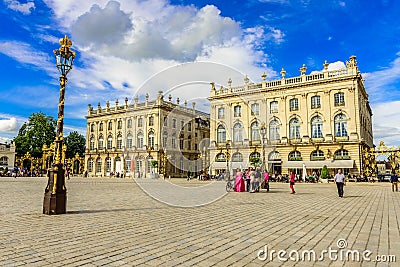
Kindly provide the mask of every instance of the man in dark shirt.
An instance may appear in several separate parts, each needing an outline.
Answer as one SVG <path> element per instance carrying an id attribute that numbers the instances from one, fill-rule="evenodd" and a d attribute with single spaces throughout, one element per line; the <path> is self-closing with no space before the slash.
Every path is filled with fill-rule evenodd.
<path id="1" fill-rule="evenodd" d="M 395 188 L 397 193 L 398 191 L 398 176 L 394 173 L 392 173 L 391 177 L 392 189 L 393 193 Z"/>

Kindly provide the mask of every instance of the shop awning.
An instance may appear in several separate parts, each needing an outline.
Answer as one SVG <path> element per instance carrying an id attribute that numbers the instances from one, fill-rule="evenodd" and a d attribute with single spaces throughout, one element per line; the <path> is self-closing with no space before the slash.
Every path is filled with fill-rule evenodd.
<path id="1" fill-rule="evenodd" d="M 304 164 L 307 169 L 313 169 L 313 168 L 317 169 L 321 168 L 325 165 L 329 168 L 333 169 L 342 168 L 349 168 L 349 169 L 353 168 L 354 164 L 354 160 L 326 160 L 324 161 L 289 161 L 283 162 L 283 168 L 294 169 L 302 169 Z"/>

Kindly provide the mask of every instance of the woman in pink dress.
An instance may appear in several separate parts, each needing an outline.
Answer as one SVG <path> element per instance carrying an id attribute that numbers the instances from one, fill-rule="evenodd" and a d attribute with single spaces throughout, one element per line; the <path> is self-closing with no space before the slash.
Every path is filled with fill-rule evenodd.
<path id="1" fill-rule="evenodd" d="M 269 175 L 268 171 L 265 171 L 264 174 L 264 181 L 265 185 L 264 183 L 264 188 L 268 190 L 266 191 L 269 192 Z"/>
<path id="2" fill-rule="evenodd" d="M 243 178 L 243 174 L 240 170 L 239 168 L 236 173 L 235 180 L 235 191 L 238 192 L 244 192 L 245 190 L 245 186 Z"/>
<path id="3" fill-rule="evenodd" d="M 292 192 L 291 193 L 291 194 L 295 194 L 294 186 L 295 182 L 295 175 L 292 171 L 289 177 L 290 179 L 290 188 Z"/>

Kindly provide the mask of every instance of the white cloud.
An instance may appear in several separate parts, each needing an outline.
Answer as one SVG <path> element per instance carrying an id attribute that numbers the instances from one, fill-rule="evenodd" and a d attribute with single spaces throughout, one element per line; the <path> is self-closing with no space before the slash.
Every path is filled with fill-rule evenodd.
<path id="1" fill-rule="evenodd" d="M 345 63 L 341 61 L 337 61 L 335 62 L 329 63 L 328 67 L 328 71 L 332 71 L 339 70 L 347 68 L 346 67 Z M 316 73 L 322 72 L 323 70 L 323 68 L 320 69 L 322 70 L 312 71 L 311 74 Z"/>
<path id="2" fill-rule="evenodd" d="M 400 105 L 400 101 L 392 101 L 388 102 L 372 104 L 371 107 L 373 111 L 373 123 L 374 143 L 378 145 L 380 141 L 384 141 L 386 145 L 395 145 L 400 146 L 399 135 L 400 137 L 400 125 L 393 122 L 400 122 L 400 113 L 398 112 Z"/>
<path id="3" fill-rule="evenodd" d="M 22 13 L 26 15 L 27 15 L 31 13 L 31 9 L 35 9 L 35 5 L 33 1 L 28 1 L 27 3 L 21 4 L 19 1 L 15 0 L 4 0 L 4 3 L 6 3 L 8 8 Z"/>
<path id="4" fill-rule="evenodd" d="M 17 119 L 14 117 L 7 119 L 0 119 L 0 132 L 15 132 L 18 130 L 18 126 Z"/>

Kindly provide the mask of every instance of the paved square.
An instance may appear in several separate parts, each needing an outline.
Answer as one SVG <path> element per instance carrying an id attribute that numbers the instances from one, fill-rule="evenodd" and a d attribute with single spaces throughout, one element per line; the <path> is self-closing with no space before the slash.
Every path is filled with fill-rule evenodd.
<path id="1" fill-rule="evenodd" d="M 350 183 L 345 188 L 344 199 L 338 199 L 335 184 L 296 184 L 297 195 L 290 195 L 289 184 L 271 183 L 271 192 L 251 193 L 229 193 L 217 201 L 205 206 L 190 208 L 172 207 L 155 200 L 147 194 L 131 179 L 99 179 L 73 178 L 67 181 L 68 197 L 67 214 L 51 216 L 41 214 L 44 190 L 47 178 L 0 178 L 0 266 L 122 266 L 328 266 L 400 266 L 400 192 L 391 192 L 390 183 Z M 287 259 L 290 251 L 314 250 L 319 258 L 321 250 L 338 249 L 338 239 L 344 239 L 347 244 L 343 250 L 371 251 L 370 262 L 344 261 L 331 261 L 326 253 L 323 261 L 280 261 L 275 253 L 272 260 L 260 260 L 264 254 L 258 252 L 268 246 L 268 255 L 271 250 L 285 250 Z M 374 258 L 378 256 L 396 255 L 397 263 L 377 263 Z M 206 183 L 198 181 L 174 180 L 175 184 L 194 186 Z M 219 182 L 224 188 L 225 182 Z"/>

